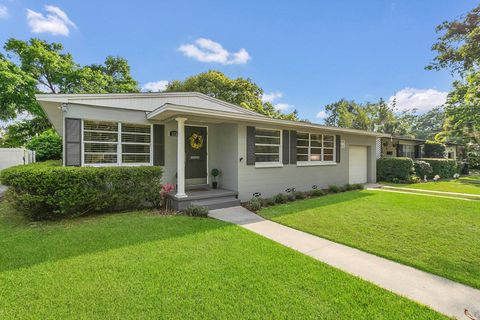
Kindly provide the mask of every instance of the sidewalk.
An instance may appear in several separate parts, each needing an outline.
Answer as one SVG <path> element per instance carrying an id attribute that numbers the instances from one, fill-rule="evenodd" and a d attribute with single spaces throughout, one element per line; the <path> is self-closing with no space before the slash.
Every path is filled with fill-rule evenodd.
<path id="1" fill-rule="evenodd" d="M 475 289 L 429 273 L 422 271 L 343 245 L 300 231 L 282 225 L 262 218 L 242 207 L 232 207 L 210 211 L 209 216 L 221 220 L 236 224 L 281 244 L 303 253 L 325 263 L 366 280 L 395 293 L 409 298 L 448 316 L 460 319 L 469 319 L 464 314 L 465 309 L 480 320 L 480 290 Z"/>

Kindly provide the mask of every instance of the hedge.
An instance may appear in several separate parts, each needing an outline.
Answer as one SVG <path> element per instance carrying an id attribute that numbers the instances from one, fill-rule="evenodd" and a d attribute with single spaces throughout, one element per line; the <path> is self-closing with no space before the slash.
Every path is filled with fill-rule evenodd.
<path id="1" fill-rule="evenodd" d="M 432 169 L 432 173 L 426 177 L 431 178 L 438 174 L 442 178 L 453 178 L 454 174 L 458 172 L 458 166 L 456 161 L 451 159 L 437 158 L 438 159 L 430 158 L 417 159 L 429 163 Z"/>
<path id="2" fill-rule="evenodd" d="M 426 175 L 427 177 L 432 174 L 433 171 L 431 166 L 428 162 L 417 160 L 415 160 L 414 163 L 415 174 L 421 179 L 425 179 L 424 178 Z"/>
<path id="3" fill-rule="evenodd" d="M 38 165 L 34 164 L 8 168 L 0 172 L 0 179 L 3 184 L 9 187 L 6 197 L 14 206 L 32 220 L 43 220 L 79 216 L 94 213 L 112 212 L 158 206 L 160 201 L 161 178 L 162 172 L 161 167 L 63 167 L 52 165 Z"/>
<path id="4" fill-rule="evenodd" d="M 394 158 L 382 158 L 377 160 L 377 181 L 389 181 L 400 180 L 405 181 L 409 180 L 410 176 L 414 171 L 414 163 L 412 159 L 407 157 L 398 157 Z"/>

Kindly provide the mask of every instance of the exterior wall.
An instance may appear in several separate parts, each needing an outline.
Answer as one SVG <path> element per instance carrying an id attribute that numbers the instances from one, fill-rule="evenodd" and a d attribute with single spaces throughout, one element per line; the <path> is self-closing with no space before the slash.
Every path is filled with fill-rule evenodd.
<path id="1" fill-rule="evenodd" d="M 221 173 L 220 177 L 217 178 L 220 188 L 234 191 L 238 190 L 238 124 L 217 124 L 209 126 L 209 141 L 210 145 L 209 150 L 209 172 L 214 168 L 220 169 Z"/>
<path id="2" fill-rule="evenodd" d="M 2 170 L 16 165 L 20 165 L 27 164 L 35 162 L 35 152 L 22 148 L 0 148 L 0 170 Z"/>
<path id="3" fill-rule="evenodd" d="M 456 160 L 457 156 L 457 150 L 456 146 L 446 146 L 446 157 L 448 158 L 449 153 L 452 153 L 453 155 L 454 156 L 450 159 Z"/>
<path id="4" fill-rule="evenodd" d="M 238 187 L 239 197 L 241 201 L 246 201 L 250 199 L 255 192 L 260 192 L 262 197 L 269 197 L 279 193 L 285 193 L 287 188 L 294 188 L 298 191 L 304 191 L 311 190 L 313 185 L 323 188 L 333 185 L 341 186 L 347 184 L 349 180 L 349 158 L 348 151 L 350 145 L 367 146 L 367 157 L 368 168 L 367 170 L 368 182 L 372 183 L 376 182 L 376 138 L 362 135 L 341 134 L 341 140 L 345 140 L 345 147 L 340 150 L 340 163 L 326 165 L 306 166 L 298 166 L 294 164 L 283 165 L 282 167 L 274 167 L 260 168 L 252 165 L 247 167 L 246 160 L 246 124 L 241 124 L 238 128 L 238 158 L 244 158 L 238 164 Z"/>

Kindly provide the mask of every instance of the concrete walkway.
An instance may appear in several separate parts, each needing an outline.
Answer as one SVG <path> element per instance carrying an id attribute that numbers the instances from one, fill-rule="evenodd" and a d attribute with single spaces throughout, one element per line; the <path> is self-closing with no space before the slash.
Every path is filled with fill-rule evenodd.
<path id="1" fill-rule="evenodd" d="M 247 229 L 344 271 L 357 276 L 395 293 L 409 298 L 448 316 L 460 319 L 472 319 L 465 316 L 465 310 L 480 320 L 480 290 L 475 289 L 389 260 L 303 232 L 290 228 L 263 218 L 241 207 L 232 207 L 210 211 L 209 216 L 221 220 L 236 224 Z"/>
<path id="2" fill-rule="evenodd" d="M 428 193 L 444 195 L 452 195 L 459 196 L 480 198 L 480 194 L 471 194 L 454 192 L 442 191 L 413 188 L 399 187 L 394 187 L 385 185 L 381 187 L 385 189 L 399 190 L 410 191 L 414 191 Z"/>
<path id="3" fill-rule="evenodd" d="M 469 198 L 465 198 L 450 196 L 436 194 L 426 193 L 419 192 L 424 190 L 419 190 L 416 192 L 414 192 L 418 190 L 413 189 L 408 189 L 413 191 L 408 191 L 392 189 L 378 188 L 366 188 L 366 190 L 385 192 L 405 194 L 423 196 L 441 198 L 460 200 L 467 201 L 476 201 L 478 202 L 479 200 Z"/>

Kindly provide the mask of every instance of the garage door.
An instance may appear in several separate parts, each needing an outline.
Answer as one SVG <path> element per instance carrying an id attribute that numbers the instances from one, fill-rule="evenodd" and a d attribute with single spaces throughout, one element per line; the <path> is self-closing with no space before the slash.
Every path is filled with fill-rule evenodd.
<path id="1" fill-rule="evenodd" d="M 367 147 L 357 146 L 349 146 L 349 184 L 362 183 L 367 183 Z"/>

